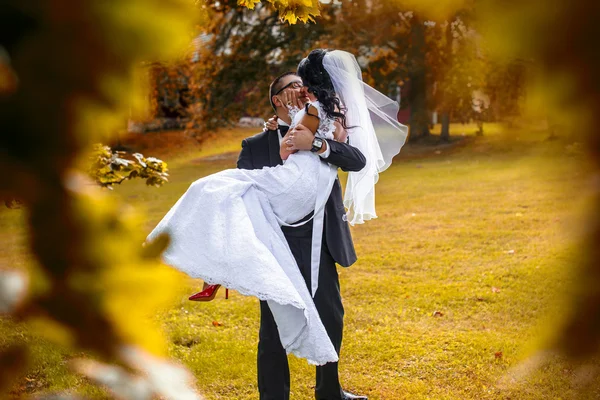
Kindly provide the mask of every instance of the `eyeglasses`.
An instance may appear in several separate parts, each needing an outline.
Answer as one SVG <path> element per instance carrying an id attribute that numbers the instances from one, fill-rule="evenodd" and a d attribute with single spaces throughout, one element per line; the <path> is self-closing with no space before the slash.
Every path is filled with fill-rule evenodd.
<path id="1" fill-rule="evenodd" d="M 277 92 L 274 94 L 276 95 L 280 94 L 283 91 L 288 88 L 297 89 L 301 89 L 303 86 L 302 82 L 297 81 L 293 81 L 286 85 Z"/>

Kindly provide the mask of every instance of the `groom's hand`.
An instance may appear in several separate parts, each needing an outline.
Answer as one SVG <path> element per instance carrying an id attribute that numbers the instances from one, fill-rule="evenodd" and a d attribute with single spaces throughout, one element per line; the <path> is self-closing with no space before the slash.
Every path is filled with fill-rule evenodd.
<path id="1" fill-rule="evenodd" d="M 287 150 L 292 151 L 304 150 L 304 151 L 312 149 L 312 144 L 315 136 L 307 127 L 299 123 L 297 126 L 288 132 L 288 136 L 289 136 L 285 142 L 287 146 Z"/>

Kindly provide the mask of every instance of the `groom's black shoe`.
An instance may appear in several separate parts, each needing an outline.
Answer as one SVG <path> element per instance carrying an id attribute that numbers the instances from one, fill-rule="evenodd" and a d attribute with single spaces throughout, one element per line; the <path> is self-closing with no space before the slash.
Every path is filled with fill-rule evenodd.
<path id="1" fill-rule="evenodd" d="M 356 395 L 349 392 L 343 391 L 343 400 L 368 400 L 368 396 Z"/>

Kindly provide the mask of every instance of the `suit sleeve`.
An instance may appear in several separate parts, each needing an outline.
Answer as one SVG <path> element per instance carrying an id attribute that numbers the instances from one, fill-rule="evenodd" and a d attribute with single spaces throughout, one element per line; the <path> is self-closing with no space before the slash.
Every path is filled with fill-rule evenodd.
<path id="1" fill-rule="evenodd" d="M 343 143 L 332 140 L 326 139 L 327 144 L 330 150 L 330 156 L 324 159 L 325 161 L 340 168 L 344 171 L 360 171 L 366 164 L 366 159 L 360 150 L 346 143 Z"/>
<path id="2" fill-rule="evenodd" d="M 250 147 L 246 139 L 241 142 L 242 149 L 238 157 L 237 164 L 237 169 L 254 169 L 252 159 L 252 155 Z"/>

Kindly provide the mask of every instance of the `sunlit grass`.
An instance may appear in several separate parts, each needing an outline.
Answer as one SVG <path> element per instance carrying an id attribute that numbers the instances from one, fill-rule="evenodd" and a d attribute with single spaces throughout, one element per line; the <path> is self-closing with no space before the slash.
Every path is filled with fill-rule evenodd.
<path id="1" fill-rule="evenodd" d="M 472 137 L 452 147 L 410 148 L 381 177 L 377 187 L 378 219 L 352 229 L 360 261 L 348 269 L 339 269 L 346 314 L 340 369 L 343 386 L 374 399 L 573 399 L 573 367 L 557 360 L 532 376 L 524 385 L 500 389 L 496 380 L 534 350 L 548 333 L 548 323 L 563 314 L 560 300 L 569 286 L 571 265 L 577 254 L 578 223 L 585 206 L 587 176 L 578 155 L 567 150 L 568 140 L 546 141 L 545 131 L 519 130 L 502 132 L 494 126 L 481 138 Z M 202 283 L 190 281 L 173 307 L 154 317 L 162 324 L 170 340 L 170 354 L 188 366 L 198 378 L 199 386 L 208 399 L 256 399 L 256 350 L 259 316 L 257 300 L 233 293 L 227 302 L 220 292 L 216 301 L 206 304 L 187 302 L 186 297 Z M 255 130 L 226 133 L 199 152 L 187 152 L 179 159 L 167 159 L 171 166 L 171 182 L 163 188 L 146 188 L 142 182 L 129 182 L 115 190 L 115 196 L 146 210 L 149 219 L 143 228 L 149 231 L 196 178 L 235 165 L 235 153 L 225 157 L 208 157 L 238 151 L 240 140 Z M 23 338 L 36 343 L 38 374 L 28 378 L 42 382 L 34 391 L 75 387 L 95 397 L 102 395 L 82 380 L 66 373 L 66 366 L 60 363 L 67 355 L 6 321 L 0 323 L 1 343 Z M 23 267 L 25 256 L 20 211 L 1 211 L 2 265 Z M 291 357 L 292 399 L 313 399 L 314 371 L 305 361 Z M 453 132 L 473 135 L 475 126 L 453 126 Z M 600 386 L 596 385 L 591 391 L 597 394 Z"/>

